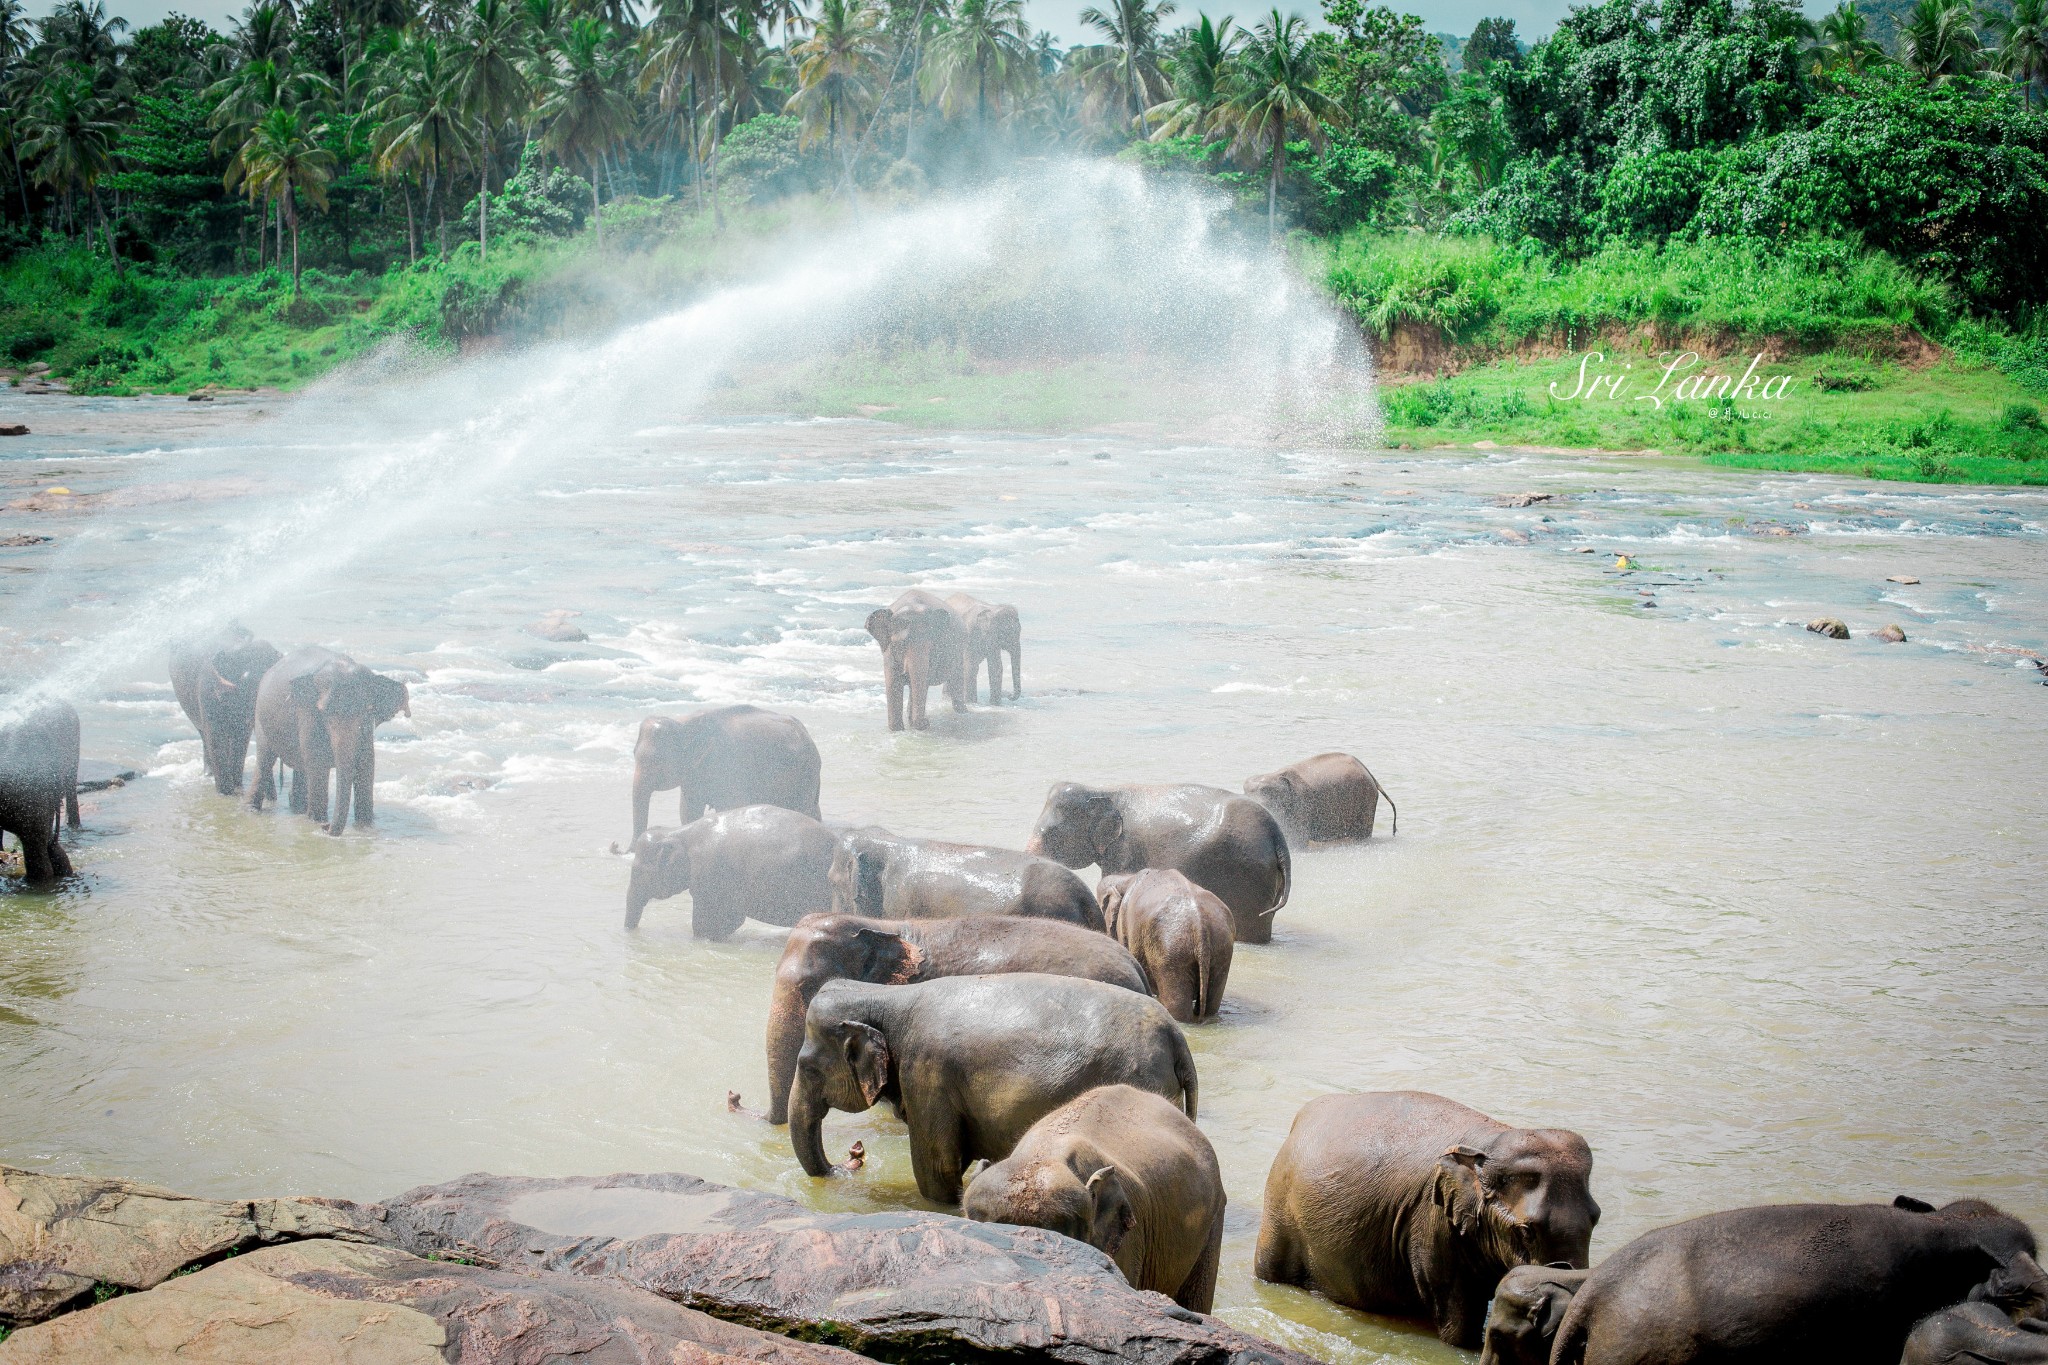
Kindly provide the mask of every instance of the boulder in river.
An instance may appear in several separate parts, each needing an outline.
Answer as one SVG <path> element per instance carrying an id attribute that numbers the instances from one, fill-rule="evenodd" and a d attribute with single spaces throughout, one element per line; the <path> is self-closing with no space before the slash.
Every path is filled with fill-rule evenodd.
<path id="1" fill-rule="evenodd" d="M 1538 504 L 1552 501 L 1555 495 L 1549 493 L 1531 492 L 1524 492 L 1500 497 L 1496 501 L 1499 506 L 1513 508 L 1523 508 Z"/>
<path id="2" fill-rule="evenodd" d="M 1902 585 L 1918 585 L 1921 580 L 1916 576 L 1900 574 L 1889 576 L 1886 581 Z"/>
<path id="3" fill-rule="evenodd" d="M 1835 618 L 1822 617 L 1811 620 L 1804 627 L 1809 631 L 1833 639 L 1850 639 L 1850 632 L 1845 623 Z"/>
<path id="4" fill-rule="evenodd" d="M 538 621 L 526 627 L 527 633 L 547 641 L 565 643 L 586 642 L 589 637 L 582 629 L 574 624 L 572 618 L 580 613 L 567 610 L 555 610 L 546 614 Z"/>
<path id="5" fill-rule="evenodd" d="M 1108 1257 L 1086 1244 L 1038 1229 L 978 1223 L 932 1212 L 820 1213 L 783 1197 L 728 1188 L 681 1174 L 551 1179 L 474 1175 L 405 1193 L 385 1205 L 387 1236 L 414 1254 L 452 1255 L 490 1265 L 610 1277 L 735 1323 L 809 1340 L 830 1341 L 874 1358 L 895 1361 L 1013 1361 L 1023 1365 L 1314 1365 L 1310 1358 L 1179 1307 L 1164 1296 L 1131 1288 Z"/>
<path id="6" fill-rule="evenodd" d="M 1876 631 L 1871 633 L 1873 638 L 1887 642 L 1894 643 L 1906 642 L 1907 637 L 1902 627 L 1895 623 L 1891 623 Z"/>
<path id="7" fill-rule="evenodd" d="M 30 429 L 24 424 L 6 424 L 0 426 L 0 437 L 26 436 L 30 434 Z"/>

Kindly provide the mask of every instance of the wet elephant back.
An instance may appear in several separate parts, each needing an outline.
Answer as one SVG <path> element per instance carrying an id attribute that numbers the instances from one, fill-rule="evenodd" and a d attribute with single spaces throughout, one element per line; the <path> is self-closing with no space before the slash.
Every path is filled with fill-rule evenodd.
<path id="1" fill-rule="evenodd" d="M 693 867 L 703 868 L 695 895 L 730 897 L 745 916 L 770 924 L 793 927 L 806 914 L 830 912 L 832 906 L 831 865 L 838 841 L 830 831 L 802 814 L 777 806 L 757 804 L 719 813 L 705 821 L 706 835 L 691 851 Z"/>
<path id="2" fill-rule="evenodd" d="M 1031 972 L 1095 980 L 1141 994 L 1149 993 L 1145 977 L 1136 959 L 1123 947 L 1099 932 L 1058 920 L 1012 916 L 993 916 L 934 923 L 920 935 L 914 925 L 905 926 L 926 956 L 923 978 Z"/>

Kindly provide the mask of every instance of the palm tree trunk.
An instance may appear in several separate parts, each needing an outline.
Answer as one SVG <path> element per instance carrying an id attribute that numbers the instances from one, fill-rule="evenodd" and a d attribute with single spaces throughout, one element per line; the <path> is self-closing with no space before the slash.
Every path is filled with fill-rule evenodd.
<path id="1" fill-rule="evenodd" d="M 603 247 L 601 220 L 601 207 L 599 202 L 597 158 L 593 157 L 591 161 L 590 178 L 593 206 L 592 223 L 596 238 L 597 249 L 602 255 Z"/>
<path id="2" fill-rule="evenodd" d="M 409 264 L 417 264 L 419 251 L 419 241 L 410 182 L 406 180 L 403 184 L 408 230 Z"/>
<path id="3" fill-rule="evenodd" d="M 1269 181 L 1268 205 L 1269 209 L 1269 243 L 1276 239 L 1277 207 L 1277 188 L 1285 158 L 1285 143 L 1279 139 L 1284 135 L 1284 131 L 1276 137 Z"/>
<path id="4" fill-rule="evenodd" d="M 479 215 L 480 261 L 488 262 L 488 203 L 491 162 L 491 153 L 489 141 L 489 130 L 487 126 L 481 130 L 483 134 L 482 141 L 483 171 L 478 199 Z"/>
<path id="5" fill-rule="evenodd" d="M 30 204 L 26 192 L 26 179 L 19 159 L 18 148 L 10 146 L 18 188 L 23 208 L 24 222 L 31 218 Z"/>
<path id="6" fill-rule="evenodd" d="M 90 191 L 94 214 L 99 221 L 105 238 L 114 275 L 120 275 L 121 264 L 114 236 L 112 222 L 105 213 L 98 199 L 96 185 Z"/>
<path id="7" fill-rule="evenodd" d="M 285 217 L 290 227 L 292 244 L 292 286 L 294 300 L 300 296 L 300 287 L 299 225 L 295 205 L 291 200 L 291 188 L 288 182 L 282 201 L 286 211 Z"/>
<path id="8" fill-rule="evenodd" d="M 710 170 L 711 174 L 710 188 L 715 230 L 722 232 L 724 224 L 719 194 L 718 155 L 721 144 L 719 118 L 722 92 L 717 52 L 714 47 L 712 82 L 711 135 Z"/>

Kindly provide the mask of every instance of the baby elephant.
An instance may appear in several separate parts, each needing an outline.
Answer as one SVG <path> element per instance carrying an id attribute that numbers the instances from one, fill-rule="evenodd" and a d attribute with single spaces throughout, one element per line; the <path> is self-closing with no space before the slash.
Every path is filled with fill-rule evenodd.
<path id="1" fill-rule="evenodd" d="M 945 599 L 960 621 L 964 636 L 965 665 L 964 672 L 966 701 L 977 701 L 979 672 L 985 666 L 989 674 L 991 704 L 1000 704 L 1003 698 L 1003 653 L 1010 656 L 1013 697 L 1021 697 L 1021 625 L 1017 608 L 1007 604 L 988 604 L 965 593 L 955 593 Z"/>
<path id="2" fill-rule="evenodd" d="M 1175 1105 L 1157 1095 L 1117 1084 L 1092 1090 L 1036 1122 L 1009 1156 L 982 1169 L 965 1190 L 963 1213 L 971 1220 L 1042 1227 L 1093 1245 L 1112 1258 L 1132 1286 L 1168 1295 L 1186 1309 L 1207 1313 L 1213 1305 L 1226 1202 L 1215 1152 L 1204 1135 Z"/>
<path id="3" fill-rule="evenodd" d="M 1509 1270 L 1499 1283 L 1487 1316 L 1480 1365 L 1548 1365 L 1554 1339 L 1574 1294 L 1590 1272 L 1562 1266 L 1518 1266 Z"/>
<path id="4" fill-rule="evenodd" d="M 1232 959 L 1234 926 L 1228 906 L 1178 871 L 1148 868 L 1137 873 L 1102 877 L 1097 889 L 1107 933 L 1125 945 L 1144 967 L 1155 994 L 1178 1023 L 1213 1019 L 1220 1009 Z"/>
<path id="5" fill-rule="evenodd" d="M 2048 1322 L 2038 1318 L 2023 1318 L 2016 1322 L 2005 1312 L 1988 1302 L 1970 1302 L 1946 1309 L 1923 1320 L 1907 1339 L 1900 1365 L 2048 1365 Z"/>
<path id="6" fill-rule="evenodd" d="M 1591 1151 L 1580 1134 L 1563 1129 L 1516 1129 L 1441 1096 L 1411 1091 L 1324 1096 L 1302 1107 L 1269 1173 L 1254 1266 L 1258 1279 L 1317 1289 L 1339 1304 L 1373 1313 L 1433 1321 L 1443 1342 L 1468 1349 L 1479 1346 L 1486 1313 L 1501 1278 L 1516 1265 L 1559 1263 L 1583 1269 L 1600 1210 L 1590 1194 Z"/>
<path id="7" fill-rule="evenodd" d="M 1128 951 L 1098 931 L 1059 921 L 1011 916 L 993 916 L 929 921 L 868 919 L 856 916 L 818 914 L 803 918 L 792 932 L 776 971 L 767 1031 L 770 1123 L 786 1123 L 789 1091 L 803 1039 L 806 1007 L 825 983 L 835 978 L 900 985 L 944 977 L 1030 972 L 1097 980 L 1143 995 L 1150 994 L 1145 972 Z"/>
<path id="8" fill-rule="evenodd" d="M 1243 792 L 1271 811 L 1290 837 L 1305 843 L 1368 840 L 1373 834 L 1378 802 L 1384 797 L 1394 814 L 1394 832 L 1398 831 L 1398 809 L 1363 763 L 1349 754 L 1329 751 L 1272 773 L 1246 780 Z"/>
<path id="9" fill-rule="evenodd" d="M 777 805 L 756 804 L 707 814 L 680 829 L 649 829 L 633 845 L 634 862 L 626 902 L 625 928 L 637 928 L 648 901 L 692 892 L 692 931 L 696 937 L 717 939 L 729 936 L 746 917 L 785 927 L 832 906 L 829 872 L 839 843 L 836 836 L 816 820 Z"/>

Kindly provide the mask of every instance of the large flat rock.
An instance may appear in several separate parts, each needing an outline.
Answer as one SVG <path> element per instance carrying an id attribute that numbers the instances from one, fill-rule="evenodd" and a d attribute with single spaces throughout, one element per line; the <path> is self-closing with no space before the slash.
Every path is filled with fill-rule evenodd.
<path id="1" fill-rule="evenodd" d="M 0 1345 L 0 1365 L 90 1361 L 98 1365 L 141 1365 L 168 1360 L 201 1360 L 219 1365 L 524 1365 L 572 1359 L 582 1365 L 740 1365 L 858 1365 L 858 1356 L 725 1323 L 628 1286 L 585 1278 L 429 1261 L 386 1247 L 310 1241 L 256 1250 L 135 1294 L 21 1330 Z"/>
<path id="2" fill-rule="evenodd" d="M 102 1285 L 125 1290 L 150 1289 L 181 1269 L 261 1245 L 311 1238 L 380 1241 L 379 1211 L 341 1201 L 314 1199 L 265 1199 L 229 1202 L 191 1198 L 168 1190 L 116 1179 L 51 1175 L 0 1165 L 0 1324 L 36 1322 L 77 1304 Z"/>
<path id="3" fill-rule="evenodd" d="M 491 1265 L 616 1279 L 733 1323 L 847 1348 L 887 1361 L 1082 1365 L 1316 1365 L 1309 1358 L 1179 1307 L 1164 1296 L 1130 1288 L 1109 1259 L 1087 1245 L 1042 1230 L 976 1223 L 938 1213 L 819 1214 L 787 1198 L 732 1189 L 678 1173 L 559 1179 L 475 1176 L 407 1192 L 386 1204 L 385 1233 L 414 1254 L 457 1255 Z"/>

